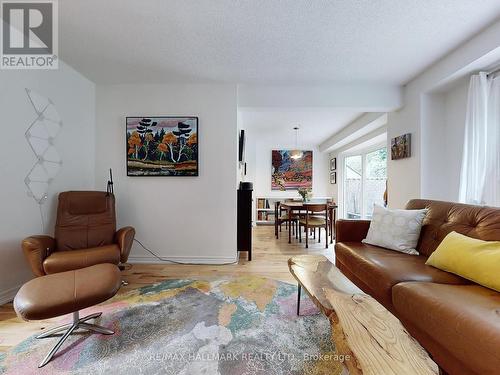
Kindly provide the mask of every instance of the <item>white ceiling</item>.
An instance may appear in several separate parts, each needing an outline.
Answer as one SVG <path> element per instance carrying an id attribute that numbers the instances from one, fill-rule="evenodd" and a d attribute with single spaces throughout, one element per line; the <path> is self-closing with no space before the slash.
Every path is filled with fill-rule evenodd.
<path id="1" fill-rule="evenodd" d="M 260 139 L 272 140 L 284 144 L 294 145 L 295 137 L 294 126 L 299 126 L 299 145 L 316 146 L 333 134 L 337 132 L 353 120 L 362 114 L 351 110 L 333 109 L 290 109 L 282 108 L 281 109 L 254 111 L 240 111 L 240 117 L 243 127 Z"/>
<path id="2" fill-rule="evenodd" d="M 99 83 L 144 83 L 217 81 L 239 83 L 294 83 L 363 81 L 402 84 L 480 30 L 500 15 L 500 0 L 341 0 L 323 1 L 289 0 L 205 0 L 59 0 L 60 22 L 60 57 L 91 79 Z"/>

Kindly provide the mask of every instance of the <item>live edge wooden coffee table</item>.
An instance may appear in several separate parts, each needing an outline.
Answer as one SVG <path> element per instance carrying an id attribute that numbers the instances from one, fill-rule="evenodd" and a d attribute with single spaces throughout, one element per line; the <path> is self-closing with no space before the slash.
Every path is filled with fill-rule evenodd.
<path id="1" fill-rule="evenodd" d="M 343 364 L 350 375 L 366 374 L 381 375 L 408 375 L 439 374 L 438 367 L 419 344 L 411 337 L 401 324 L 399 320 L 374 299 L 359 289 L 336 268 L 326 257 L 319 255 L 300 255 L 289 259 L 288 263 L 290 271 L 299 283 L 299 300 L 302 287 L 307 292 L 316 305 L 330 320 L 337 353 L 347 359 Z M 300 308 L 298 303 L 298 314 Z"/>

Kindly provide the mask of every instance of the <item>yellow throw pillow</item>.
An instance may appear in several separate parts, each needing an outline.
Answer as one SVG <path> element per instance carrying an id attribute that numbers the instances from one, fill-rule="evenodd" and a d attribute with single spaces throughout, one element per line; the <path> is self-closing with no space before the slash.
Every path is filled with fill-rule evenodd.
<path id="1" fill-rule="evenodd" d="M 443 240 L 437 248 L 426 261 L 426 265 L 430 265 L 445 271 L 450 272 L 489 288 L 493 289 L 500 293 L 500 241 L 484 241 L 465 236 L 456 232 L 450 232 Z"/>

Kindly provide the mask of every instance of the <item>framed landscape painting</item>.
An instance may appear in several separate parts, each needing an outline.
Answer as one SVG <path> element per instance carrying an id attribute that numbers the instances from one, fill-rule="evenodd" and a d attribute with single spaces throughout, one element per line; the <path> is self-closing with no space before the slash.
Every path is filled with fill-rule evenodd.
<path id="1" fill-rule="evenodd" d="M 166 116 L 164 117 L 126 117 L 127 176 L 198 176 L 199 172 L 198 153 L 198 117 L 172 117 Z"/>
<path id="2" fill-rule="evenodd" d="M 272 150 L 272 190 L 296 190 L 300 188 L 312 189 L 312 181 L 313 151 L 302 151 L 302 157 L 298 159 L 291 158 L 291 150 Z"/>

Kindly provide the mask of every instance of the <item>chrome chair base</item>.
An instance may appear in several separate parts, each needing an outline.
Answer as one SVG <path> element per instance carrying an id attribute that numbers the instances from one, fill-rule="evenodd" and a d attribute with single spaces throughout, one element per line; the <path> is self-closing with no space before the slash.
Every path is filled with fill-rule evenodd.
<path id="1" fill-rule="evenodd" d="M 82 318 L 79 317 L 79 312 L 73 312 L 73 322 L 47 330 L 35 337 L 38 339 L 46 338 L 58 333 L 66 331 L 56 344 L 49 352 L 38 367 L 40 368 L 46 365 L 53 357 L 67 338 L 77 329 L 81 329 L 97 333 L 109 335 L 114 334 L 114 331 L 98 325 L 87 323 L 88 320 L 97 318 L 101 316 L 102 312 L 92 314 Z"/>

